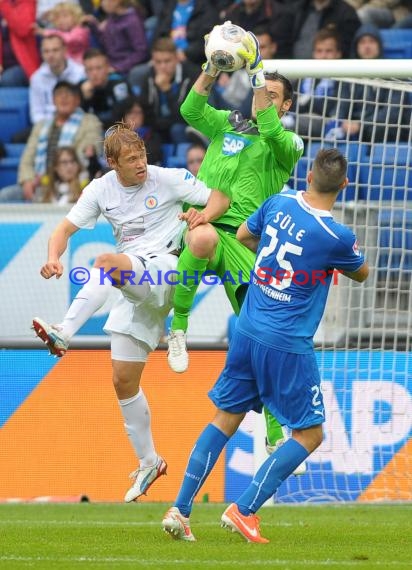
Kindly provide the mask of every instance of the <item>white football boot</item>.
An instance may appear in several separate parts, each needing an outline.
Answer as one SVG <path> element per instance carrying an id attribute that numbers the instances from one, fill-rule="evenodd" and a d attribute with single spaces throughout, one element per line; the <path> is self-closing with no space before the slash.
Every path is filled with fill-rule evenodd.
<path id="1" fill-rule="evenodd" d="M 67 352 L 69 345 L 68 341 L 61 332 L 57 326 L 50 325 L 41 319 L 37 317 L 32 320 L 32 327 L 37 335 L 46 345 L 52 355 L 60 358 Z"/>
<path id="2" fill-rule="evenodd" d="M 167 339 L 168 345 L 168 362 L 171 369 L 177 373 L 183 373 L 188 369 L 189 357 L 186 346 L 186 333 L 182 330 L 171 330 Z"/>
<path id="3" fill-rule="evenodd" d="M 171 507 L 166 513 L 162 521 L 163 530 L 170 535 L 173 539 L 177 540 L 194 541 L 196 540 L 190 529 L 189 518 L 182 515 L 177 507 Z"/>
<path id="4" fill-rule="evenodd" d="M 124 501 L 128 503 L 134 501 L 143 494 L 146 494 L 151 485 L 162 475 L 166 475 L 167 469 L 167 463 L 159 456 L 156 463 L 152 466 L 137 469 L 130 474 L 130 478 L 135 480 L 131 488 L 127 492 L 125 496 Z"/>

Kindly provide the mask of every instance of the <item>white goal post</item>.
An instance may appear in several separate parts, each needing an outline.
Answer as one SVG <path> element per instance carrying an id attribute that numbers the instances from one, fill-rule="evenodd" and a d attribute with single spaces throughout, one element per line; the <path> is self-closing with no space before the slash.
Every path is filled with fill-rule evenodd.
<path id="1" fill-rule="evenodd" d="M 412 60 L 398 59 L 371 59 L 367 60 L 357 59 L 315 59 L 306 59 L 294 60 L 276 59 L 274 60 L 264 60 L 264 70 L 270 72 L 277 71 L 290 79 L 311 77 L 316 78 L 331 77 L 340 78 L 344 77 L 359 78 L 395 78 L 399 79 L 403 78 L 407 79 L 412 77 Z"/>
<path id="2" fill-rule="evenodd" d="M 305 79 L 326 79 L 324 93 L 306 99 L 306 107 L 300 112 L 296 104 L 286 123 L 305 139 L 305 152 L 289 184 L 299 189 L 305 189 L 307 173 L 318 148 L 337 146 L 348 158 L 350 183 L 334 210 L 334 217 L 353 228 L 371 267 L 369 279 L 361 285 L 342 277 L 331 289 L 325 314 L 315 338 L 326 409 L 325 439 L 321 447 L 309 458 L 307 474 L 297 477 L 291 476 L 279 489 L 275 502 L 359 501 L 412 500 L 412 164 L 411 111 L 412 107 L 412 60 L 272 60 L 264 62 L 265 71 L 277 71 L 294 81 L 297 100 Z M 255 469 L 265 456 L 262 421 L 259 417 L 254 438 Z M 349 122 L 358 124 L 356 134 L 346 129 Z"/>

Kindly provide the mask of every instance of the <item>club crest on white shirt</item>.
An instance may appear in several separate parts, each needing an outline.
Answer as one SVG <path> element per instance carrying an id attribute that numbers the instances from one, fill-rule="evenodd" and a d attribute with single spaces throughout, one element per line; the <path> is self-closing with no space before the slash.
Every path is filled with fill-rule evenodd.
<path id="1" fill-rule="evenodd" d="M 152 210 L 156 208 L 158 204 L 158 200 L 156 196 L 152 195 L 150 195 L 145 198 L 145 207 L 150 210 Z"/>

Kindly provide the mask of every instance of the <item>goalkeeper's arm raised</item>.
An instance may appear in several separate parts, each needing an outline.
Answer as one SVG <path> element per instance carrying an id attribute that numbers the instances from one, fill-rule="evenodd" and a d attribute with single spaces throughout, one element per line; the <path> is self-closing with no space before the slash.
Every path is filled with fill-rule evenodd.
<path id="1" fill-rule="evenodd" d="M 238 55 L 244 59 L 246 64 L 245 67 L 250 79 L 251 85 L 254 90 L 257 90 L 265 87 L 265 80 L 263 68 L 263 64 L 260 52 L 259 42 L 253 33 L 249 31 L 245 35 L 241 40 L 244 47 L 237 51 Z"/>
<path id="2" fill-rule="evenodd" d="M 246 64 L 245 68 L 249 76 L 251 85 L 254 91 L 256 110 L 263 110 L 270 107 L 273 104 L 266 89 L 266 83 L 263 68 L 263 64 L 260 52 L 259 42 L 252 32 L 247 32 L 242 40 L 243 48 L 238 50 L 238 55 L 244 59 Z"/>

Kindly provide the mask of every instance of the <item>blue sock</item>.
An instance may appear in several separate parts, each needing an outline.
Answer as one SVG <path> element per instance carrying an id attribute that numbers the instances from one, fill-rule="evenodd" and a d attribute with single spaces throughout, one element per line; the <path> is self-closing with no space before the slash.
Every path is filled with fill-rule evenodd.
<path id="1" fill-rule="evenodd" d="M 280 485 L 295 469 L 299 465 L 308 457 L 309 453 L 302 445 L 292 438 L 282 445 L 271 455 L 266 460 L 259 469 L 252 482 L 236 502 L 239 510 L 243 515 L 247 516 L 257 511 L 276 491 Z"/>
<path id="2" fill-rule="evenodd" d="M 209 474 L 214 466 L 222 450 L 226 444 L 229 438 L 223 432 L 213 425 L 209 424 L 200 435 L 191 453 L 184 477 L 175 505 L 180 510 L 181 514 L 187 517 L 190 515 L 194 499 Z"/>

